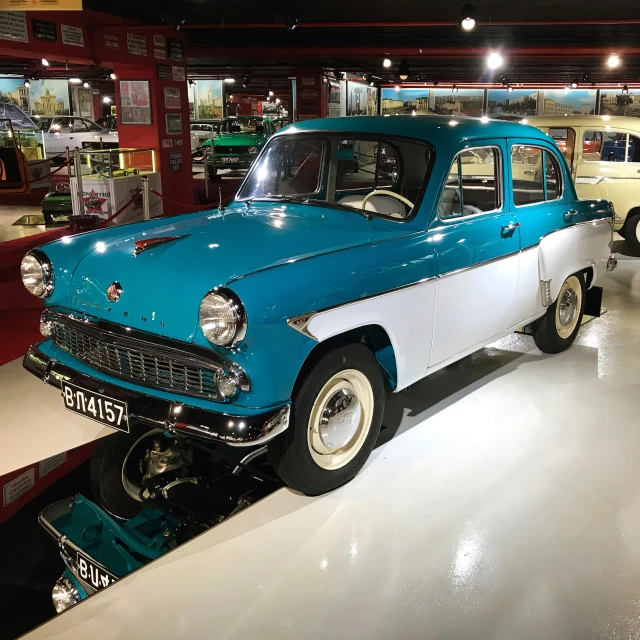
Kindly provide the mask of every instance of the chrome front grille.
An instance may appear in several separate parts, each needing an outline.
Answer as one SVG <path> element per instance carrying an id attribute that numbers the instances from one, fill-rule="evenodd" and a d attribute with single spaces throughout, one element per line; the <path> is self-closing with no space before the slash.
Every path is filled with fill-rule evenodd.
<path id="1" fill-rule="evenodd" d="M 142 385 L 186 395 L 218 400 L 223 400 L 218 390 L 217 379 L 223 372 L 222 366 L 172 348 L 168 348 L 158 344 L 102 331 L 90 323 L 64 319 L 53 319 L 51 338 L 56 345 L 77 359 L 105 373 Z"/>

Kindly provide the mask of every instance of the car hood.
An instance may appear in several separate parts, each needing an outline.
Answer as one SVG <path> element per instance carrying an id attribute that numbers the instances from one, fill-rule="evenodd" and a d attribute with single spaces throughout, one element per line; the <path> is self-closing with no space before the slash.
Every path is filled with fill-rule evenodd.
<path id="1" fill-rule="evenodd" d="M 241 133 L 220 133 L 214 140 L 214 146 L 257 146 L 263 144 L 266 140 L 266 136 L 264 135 Z M 209 146 L 212 142 L 206 141 L 202 146 Z"/>
<path id="2" fill-rule="evenodd" d="M 71 308 L 100 318 L 185 341 L 193 341 L 200 301 L 213 287 L 229 285 L 233 290 L 233 281 L 259 271 L 333 251 L 345 249 L 406 234 L 407 226 L 378 219 L 367 220 L 356 213 L 312 205 L 261 203 L 248 207 L 239 203 L 222 212 L 215 211 L 123 226 L 60 240 L 43 247 L 55 267 L 56 287 L 47 304 Z M 171 236 L 179 238 L 147 249 L 134 257 L 135 241 Z M 118 302 L 108 302 L 106 290 L 115 281 L 123 288 Z"/>

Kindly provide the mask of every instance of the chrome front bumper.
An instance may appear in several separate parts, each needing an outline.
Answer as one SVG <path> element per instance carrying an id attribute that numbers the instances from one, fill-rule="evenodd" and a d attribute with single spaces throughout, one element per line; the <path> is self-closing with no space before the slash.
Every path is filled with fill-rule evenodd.
<path id="1" fill-rule="evenodd" d="M 270 440 L 285 430 L 289 426 L 290 412 L 290 405 L 248 416 L 235 415 L 210 411 L 177 402 L 173 402 L 129 390 L 86 375 L 51 358 L 39 349 L 39 343 L 29 348 L 23 360 L 24 368 L 47 384 L 61 389 L 63 380 L 91 391 L 109 396 L 127 403 L 130 417 L 135 420 L 162 428 L 173 433 L 182 433 L 220 442 L 234 446 L 250 446 L 262 444 Z"/>

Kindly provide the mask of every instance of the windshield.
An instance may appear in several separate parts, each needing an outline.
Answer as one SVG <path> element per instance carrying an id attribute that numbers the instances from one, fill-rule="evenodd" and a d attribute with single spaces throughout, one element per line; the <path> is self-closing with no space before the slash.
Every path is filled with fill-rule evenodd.
<path id="1" fill-rule="evenodd" d="M 314 204 L 323 203 L 341 208 L 354 209 L 392 218 L 407 218 L 413 210 L 423 189 L 430 157 L 430 148 L 427 143 L 398 138 L 375 139 L 364 134 L 356 138 L 337 133 L 323 134 L 295 134 L 278 136 L 272 139 L 258 159 L 239 191 L 235 201 L 273 200 L 294 199 Z"/>
<path id="2" fill-rule="evenodd" d="M 264 135 L 264 123 L 262 118 L 252 117 L 248 117 L 244 118 L 236 118 L 224 120 L 221 125 L 221 133 L 239 133 Z"/>
<path id="3" fill-rule="evenodd" d="M 34 121 L 25 114 L 18 106 L 7 103 L 0 103 L 0 119 L 9 119 L 14 129 L 22 129 L 29 130 L 38 128 Z M 7 130 L 9 127 L 7 122 L 0 124 L 0 130 Z"/>

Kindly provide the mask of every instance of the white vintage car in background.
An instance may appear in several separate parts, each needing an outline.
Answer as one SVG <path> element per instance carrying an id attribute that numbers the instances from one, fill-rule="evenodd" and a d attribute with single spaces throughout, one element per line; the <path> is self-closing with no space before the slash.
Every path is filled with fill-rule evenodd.
<path id="1" fill-rule="evenodd" d="M 70 116 L 40 116 L 36 115 L 32 117 L 43 132 L 43 139 L 47 156 L 57 155 L 65 152 L 66 146 L 70 149 L 87 147 L 100 148 L 101 144 L 105 148 L 118 148 L 118 131 L 109 131 L 102 128 L 92 120 L 86 117 Z"/>

